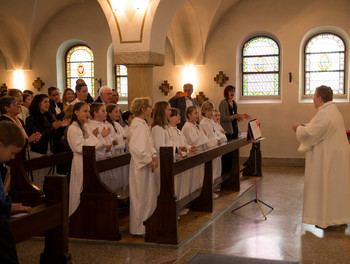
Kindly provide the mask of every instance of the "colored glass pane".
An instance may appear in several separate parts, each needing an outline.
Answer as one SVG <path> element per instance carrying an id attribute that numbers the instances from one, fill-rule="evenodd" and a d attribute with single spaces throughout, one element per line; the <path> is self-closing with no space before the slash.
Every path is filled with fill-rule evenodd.
<path id="1" fill-rule="evenodd" d="M 242 65 L 243 79 L 243 87 L 242 92 L 243 96 L 266 96 L 279 95 L 279 46 L 273 39 L 266 37 L 259 36 L 251 39 L 245 43 L 242 51 L 243 61 Z"/>
<path id="2" fill-rule="evenodd" d="M 339 36 L 329 33 L 322 33 L 312 37 L 305 45 L 305 74 L 304 76 L 305 80 L 304 95 L 312 95 L 317 87 L 321 85 L 326 85 L 332 88 L 334 94 L 345 94 L 345 83 L 344 79 L 345 73 L 345 43 Z"/>
<path id="3" fill-rule="evenodd" d="M 127 67 L 124 65 L 117 65 L 115 66 L 116 70 L 116 88 L 120 97 L 127 97 L 128 95 L 128 82 L 127 71 Z"/>
<path id="4" fill-rule="evenodd" d="M 87 85 L 89 93 L 94 97 L 94 56 L 92 51 L 89 47 L 80 45 L 79 46 L 75 46 L 70 49 L 67 53 L 66 58 L 66 70 L 67 88 L 72 88 L 74 91 L 77 78 L 78 79 L 83 79 Z"/>

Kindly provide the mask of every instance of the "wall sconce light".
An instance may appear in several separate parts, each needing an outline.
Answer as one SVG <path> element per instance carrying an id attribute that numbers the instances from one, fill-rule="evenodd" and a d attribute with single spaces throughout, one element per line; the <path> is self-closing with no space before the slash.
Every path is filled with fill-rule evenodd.
<path id="1" fill-rule="evenodd" d="M 110 3 L 112 7 L 112 10 L 115 12 L 123 12 L 125 9 L 127 0 L 110 0 Z"/>
<path id="2" fill-rule="evenodd" d="M 184 69 L 183 78 L 183 84 L 190 83 L 193 85 L 195 91 L 196 87 L 196 69 L 194 65 L 185 65 Z"/>
<path id="3" fill-rule="evenodd" d="M 14 73 L 14 87 L 22 91 L 24 90 L 24 74 L 23 70 L 15 70 Z"/>

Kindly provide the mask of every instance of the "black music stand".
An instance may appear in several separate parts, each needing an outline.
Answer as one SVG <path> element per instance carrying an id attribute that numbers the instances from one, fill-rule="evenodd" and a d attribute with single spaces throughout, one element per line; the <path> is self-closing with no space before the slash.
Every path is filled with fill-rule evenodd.
<path id="1" fill-rule="evenodd" d="M 254 202 L 258 203 L 260 209 L 265 219 L 266 220 L 268 219 L 267 218 L 264 212 L 260 203 L 261 203 L 270 208 L 273 210 L 274 208 L 260 200 L 258 197 L 257 186 L 257 162 L 256 153 L 258 145 L 256 143 L 264 139 L 262 136 L 261 138 L 260 123 L 255 119 L 248 122 L 247 140 L 252 140 L 254 151 L 254 171 L 253 175 L 255 176 L 255 199 L 254 199 L 235 209 L 231 211 L 231 213 L 250 204 L 250 203 Z"/>

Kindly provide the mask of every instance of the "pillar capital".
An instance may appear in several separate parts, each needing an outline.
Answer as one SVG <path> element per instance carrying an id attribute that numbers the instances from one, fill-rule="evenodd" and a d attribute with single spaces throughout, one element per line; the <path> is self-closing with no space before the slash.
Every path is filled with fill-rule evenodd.
<path id="1" fill-rule="evenodd" d="M 114 63 L 120 65 L 147 65 L 162 66 L 164 65 L 164 61 L 165 55 L 163 54 L 158 53 L 150 51 L 145 51 L 143 52 L 118 52 L 114 53 Z"/>

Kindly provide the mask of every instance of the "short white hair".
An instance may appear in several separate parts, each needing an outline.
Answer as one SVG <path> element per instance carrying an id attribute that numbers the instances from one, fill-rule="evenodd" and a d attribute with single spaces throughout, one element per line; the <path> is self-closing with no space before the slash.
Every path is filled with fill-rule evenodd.
<path id="1" fill-rule="evenodd" d="M 107 86 L 102 86 L 99 90 L 99 95 L 100 97 L 102 93 L 109 89 L 111 92 L 112 90 L 113 89 Z"/>

